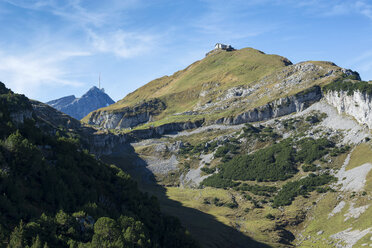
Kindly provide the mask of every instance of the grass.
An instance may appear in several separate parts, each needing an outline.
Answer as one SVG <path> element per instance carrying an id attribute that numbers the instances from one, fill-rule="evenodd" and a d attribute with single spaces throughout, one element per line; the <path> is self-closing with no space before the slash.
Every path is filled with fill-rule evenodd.
<path id="1" fill-rule="evenodd" d="M 311 221 L 307 220 L 305 223 L 306 227 L 303 233 L 304 237 L 310 236 L 316 238 L 319 231 L 325 232 L 320 237 L 327 237 L 333 234 L 346 229 L 342 227 L 343 223 L 343 216 L 345 209 L 338 214 L 334 216 L 330 219 L 328 219 L 328 215 L 333 209 L 337 204 L 337 193 L 327 193 L 323 199 L 317 203 L 313 209 L 308 215 L 308 219 L 312 219 Z M 332 247 L 332 246 L 321 240 L 318 241 L 314 244 L 314 240 L 312 239 L 310 240 L 306 240 L 298 247 L 311 247 L 310 245 L 315 245 L 317 247 Z"/>
<path id="2" fill-rule="evenodd" d="M 194 189 L 186 189 L 171 187 L 164 188 L 145 185 L 141 185 L 141 189 L 158 197 L 162 212 L 178 217 L 182 223 L 199 242 L 204 247 L 267 247 L 260 243 L 256 242 L 257 237 L 252 233 L 248 232 L 241 233 L 241 229 L 232 228 L 234 222 L 229 221 L 232 215 L 237 209 L 232 210 L 227 207 L 217 207 L 212 204 L 206 207 L 203 203 L 204 197 L 217 197 L 223 201 L 228 201 L 232 199 L 229 193 L 221 190 L 209 191 Z M 263 243 L 271 243 L 267 238 L 262 237 Z M 273 242 L 271 247 L 283 247 L 278 245 Z M 256 223 L 260 223 L 258 219 Z M 200 208 L 204 209 L 201 212 Z"/>
<path id="3" fill-rule="evenodd" d="M 370 143 L 363 143 L 359 145 L 355 147 L 355 148 L 351 154 L 350 161 L 346 168 L 346 170 L 349 170 L 364 164 L 367 163 L 372 163 L 372 148 Z"/>
<path id="4" fill-rule="evenodd" d="M 251 48 L 247 48 L 231 52 L 222 51 L 214 54 L 194 63 L 183 70 L 177 72 L 170 76 L 166 76 L 154 80 L 136 90 L 128 95 L 117 103 L 103 109 L 110 110 L 119 109 L 126 106 L 130 106 L 142 100 L 156 98 L 163 98 L 188 104 L 183 100 L 190 99 L 194 99 L 201 90 L 207 90 L 216 86 L 211 82 L 216 82 L 220 84 L 219 87 L 225 88 L 241 82 L 251 82 L 260 78 L 264 75 L 268 74 L 279 68 L 284 67 L 286 59 L 276 55 L 267 55 L 263 54 L 257 50 Z M 170 107 L 176 109 L 183 109 L 180 106 L 174 107 Z M 178 98 L 172 97 L 175 93 Z"/>
<path id="5" fill-rule="evenodd" d="M 360 217 L 356 219 L 352 218 L 344 222 L 345 215 L 348 211 L 350 205 L 350 201 L 348 201 L 345 207 L 340 212 L 329 218 L 328 215 L 340 201 L 337 198 L 340 192 L 331 193 L 329 192 L 320 200 L 309 214 L 308 219 L 305 223 L 305 231 L 301 234 L 305 237 L 310 236 L 313 238 L 304 241 L 297 247 L 334 247 L 334 243 L 330 245 L 328 241 L 334 241 L 329 236 L 347 229 L 352 226 L 352 230 L 364 230 L 371 227 L 372 212 L 372 208 L 368 208 Z M 362 240 L 358 241 L 357 245 L 352 247 L 361 247 L 360 245 L 368 241 L 368 238 L 372 235 L 367 235 Z M 366 204 L 368 202 L 362 203 L 359 198 L 355 207 Z M 323 231 L 323 234 L 317 235 L 318 231 Z"/>
<path id="6" fill-rule="evenodd" d="M 199 61 L 194 63 L 183 70 L 177 72 L 170 76 L 166 76 L 156 79 L 141 87 L 113 105 L 97 110 L 99 112 L 115 112 L 127 107 L 132 107 L 141 102 L 150 100 L 155 98 L 159 99 L 167 105 L 166 109 L 157 115 L 153 117 L 154 122 L 149 125 L 141 125 L 141 129 L 147 128 L 151 125 L 155 126 L 167 123 L 184 121 L 186 119 L 201 119 L 205 118 L 208 121 L 213 121 L 226 116 L 234 116 L 241 113 L 245 110 L 257 107 L 279 98 L 295 94 L 305 89 L 317 84 L 322 85 L 330 81 L 330 78 L 320 78 L 314 81 L 313 78 L 332 69 L 336 71 L 338 67 L 326 62 L 311 62 L 323 67 L 322 71 L 309 76 L 309 82 L 280 90 L 276 88 L 278 81 L 278 75 L 284 77 L 287 75 L 284 69 L 290 63 L 286 58 L 275 55 L 268 55 L 251 48 L 246 48 L 230 52 L 220 51 L 212 54 Z M 172 116 L 176 113 L 180 113 L 191 110 L 198 104 L 202 105 L 209 102 L 216 102 L 219 97 L 225 94 L 226 89 L 236 86 L 254 86 L 258 84 L 264 84 L 249 96 L 250 104 L 239 103 L 232 108 L 216 111 L 207 111 L 197 116 Z M 88 123 L 91 113 L 81 121 Z M 201 97 L 201 92 L 206 93 Z"/>
<path id="7" fill-rule="evenodd" d="M 248 48 L 231 52 L 222 51 L 214 54 L 194 63 L 185 69 L 177 72 L 171 76 L 168 76 L 152 81 L 131 94 L 119 102 L 120 105 L 129 105 L 139 99 L 147 99 L 156 97 L 160 98 L 164 96 L 168 96 L 175 93 L 186 92 L 197 89 L 201 90 L 202 86 L 206 90 L 215 86 L 209 82 L 218 82 L 223 87 L 227 87 L 235 84 L 239 82 L 251 82 L 273 71 L 278 68 L 285 66 L 283 57 L 272 55 L 265 55 L 254 49 Z M 115 108 L 119 106 L 111 106 L 111 108 Z"/>
<path id="8" fill-rule="evenodd" d="M 264 217 L 269 214 L 276 216 L 280 215 L 279 210 L 277 210 L 267 207 L 260 209 L 255 209 L 248 212 L 244 212 L 244 209 L 248 208 L 252 208 L 252 204 L 249 201 L 243 200 L 241 196 L 232 191 L 211 188 L 195 189 L 168 187 L 166 193 L 169 199 L 182 203 L 183 206 L 190 208 L 196 209 L 213 216 L 220 222 L 226 225 L 235 227 L 239 226 L 239 231 L 257 240 L 270 244 L 275 244 L 274 247 L 278 247 L 278 245 L 275 241 L 275 235 L 268 237 L 268 233 L 266 231 L 271 230 L 272 232 L 275 227 L 275 222 Z M 232 209 L 226 206 L 217 207 L 213 204 L 204 204 L 203 202 L 205 198 L 209 198 L 213 199 L 215 197 L 219 198 L 223 202 L 232 202 L 232 196 L 234 196 L 240 207 Z M 178 216 L 183 213 L 178 213 L 176 209 L 173 209 L 172 214 Z M 197 216 L 193 217 L 193 219 L 197 224 L 203 226 L 203 224 L 198 222 Z M 212 229 L 215 227 L 207 227 Z"/>
<path id="9" fill-rule="evenodd" d="M 366 179 L 366 183 L 364 189 L 367 192 L 372 192 L 372 169 L 367 175 Z"/>
<path id="10" fill-rule="evenodd" d="M 352 227 L 352 230 L 364 230 L 371 227 L 372 212 L 372 208 L 368 208 L 359 218 L 351 218 L 345 222 L 345 214 L 349 211 L 350 203 L 354 202 L 354 208 L 370 204 L 370 200 L 372 189 L 372 170 L 367 176 L 364 191 L 367 193 L 360 192 L 356 193 L 350 192 L 329 192 L 323 195 L 309 213 L 307 219 L 303 224 L 303 231 L 300 233 L 305 237 L 311 236 L 311 239 L 303 240 L 298 247 L 334 247 L 334 243 L 331 244 L 330 241 L 336 242 L 334 240 L 330 239 L 329 236 Z M 357 146 L 352 152 L 350 162 L 347 169 L 351 169 L 371 161 L 370 153 L 371 149 L 370 144 L 363 143 Z M 346 203 L 345 207 L 338 213 L 331 217 L 327 216 L 341 200 L 344 200 Z M 354 247 L 360 247 L 364 243 L 371 243 L 370 239 L 372 235 L 370 233 L 358 241 Z M 342 164 L 345 158 L 345 154 L 338 156 L 338 163 Z M 316 234 L 320 231 L 324 232 L 320 235 Z M 340 195 L 343 195 L 342 199 L 340 199 Z M 309 198 L 307 202 L 312 202 Z M 335 165 L 331 167 L 340 167 Z"/>

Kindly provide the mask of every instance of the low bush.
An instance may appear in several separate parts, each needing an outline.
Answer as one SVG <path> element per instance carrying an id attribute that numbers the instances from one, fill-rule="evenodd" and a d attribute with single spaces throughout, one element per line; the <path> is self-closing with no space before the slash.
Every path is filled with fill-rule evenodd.
<path id="1" fill-rule="evenodd" d="M 314 191 L 319 187 L 327 184 L 335 180 L 335 178 L 328 174 L 317 175 L 313 174 L 309 174 L 309 176 L 299 180 L 291 182 L 286 183 L 274 198 L 273 207 L 277 207 L 281 206 L 290 205 L 295 198 L 299 195 L 306 196 L 310 192 Z"/>
<path id="2" fill-rule="evenodd" d="M 211 168 L 207 167 L 202 167 L 201 170 L 202 171 L 207 174 L 211 174 L 215 172 L 216 170 L 216 168 L 215 167 Z"/>

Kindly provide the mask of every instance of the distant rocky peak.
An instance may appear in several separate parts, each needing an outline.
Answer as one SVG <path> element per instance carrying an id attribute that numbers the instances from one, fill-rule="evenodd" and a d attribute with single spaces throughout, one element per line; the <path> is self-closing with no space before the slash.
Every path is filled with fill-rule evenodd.
<path id="1" fill-rule="evenodd" d="M 100 108 L 105 107 L 114 103 L 114 102 L 105 92 L 103 88 L 99 88 L 93 85 L 82 97 L 78 98 L 72 95 L 71 96 L 63 97 L 59 99 L 47 102 L 47 104 L 77 119 L 81 119 L 89 113 Z"/>
<path id="2" fill-rule="evenodd" d="M 101 87 L 101 89 L 95 86 L 91 87 L 82 97 L 90 96 L 94 96 L 104 94 L 106 94 L 103 87 L 102 89 Z"/>

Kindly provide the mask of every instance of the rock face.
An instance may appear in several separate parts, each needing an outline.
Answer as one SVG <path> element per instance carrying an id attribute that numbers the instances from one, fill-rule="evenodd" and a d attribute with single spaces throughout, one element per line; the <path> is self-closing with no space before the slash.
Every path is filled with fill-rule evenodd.
<path id="1" fill-rule="evenodd" d="M 108 106 L 115 102 L 105 93 L 103 89 L 99 89 L 94 86 L 86 93 L 80 98 L 76 98 L 74 95 L 63 97 L 59 99 L 47 102 L 47 104 L 55 108 L 60 111 L 65 113 L 79 120 L 81 119 L 89 113 L 100 108 Z"/>
<path id="2" fill-rule="evenodd" d="M 97 156 L 114 154 L 123 152 L 130 148 L 130 142 L 138 141 L 138 140 L 161 137 L 162 135 L 176 132 L 184 130 L 197 128 L 202 126 L 203 121 L 172 123 L 166 124 L 153 128 L 138 130 L 133 130 L 131 133 L 115 134 L 105 131 L 98 131 L 91 127 L 82 125 L 79 121 L 41 102 L 31 100 L 32 108 L 27 114 L 27 116 L 21 116 L 25 119 L 34 117 L 39 127 L 41 127 L 45 130 L 50 130 L 50 132 L 54 132 L 62 127 L 76 133 L 84 140 L 84 144 L 89 151 Z M 23 114 L 18 112 L 17 116 Z"/>
<path id="3" fill-rule="evenodd" d="M 117 153 L 121 153 L 130 147 L 129 143 L 145 139 L 158 138 L 165 134 L 167 134 L 184 130 L 197 128 L 202 126 L 203 122 L 201 121 L 197 121 L 195 122 L 173 123 L 169 124 L 165 124 L 158 127 L 154 128 L 139 130 L 134 130 L 130 133 L 120 134 L 116 135 L 111 133 L 105 132 L 103 133 L 95 132 L 94 129 L 87 127 L 80 131 L 84 133 L 83 137 L 85 137 L 88 145 L 89 151 L 99 156 L 104 155 L 108 155 Z"/>
<path id="4" fill-rule="evenodd" d="M 32 105 L 34 115 L 40 120 L 42 121 L 42 122 L 38 122 L 38 125 L 42 125 L 43 121 L 44 122 L 49 124 L 50 125 L 55 128 L 62 126 L 67 129 L 77 129 L 81 128 L 81 125 L 79 121 L 73 118 L 72 118 L 68 115 L 56 110 L 48 105 L 37 101 L 30 100 Z"/>
<path id="5" fill-rule="evenodd" d="M 315 102 L 320 100 L 322 96 L 321 90 L 319 86 L 315 86 L 313 87 L 289 97 L 281 98 L 262 106 L 248 111 L 238 115 L 234 117 L 225 117 L 220 119 L 215 122 L 218 124 L 231 124 L 235 125 L 250 122 L 254 122 L 266 120 L 282 116 L 287 115 L 294 112 L 299 112 L 305 109 Z"/>
<path id="6" fill-rule="evenodd" d="M 362 124 L 366 124 L 372 130 L 372 96 L 365 93 L 358 91 L 354 91 L 351 95 L 343 91 L 338 92 L 336 91 L 329 91 L 324 96 L 328 103 L 336 107 L 339 113 L 345 113 L 349 115 L 354 117 L 358 122 Z"/>
<path id="7" fill-rule="evenodd" d="M 130 133 L 134 139 L 138 140 L 151 138 L 160 137 L 165 134 L 173 133 L 185 130 L 197 128 L 202 126 L 203 124 L 203 120 L 199 120 L 201 121 L 190 122 L 192 121 L 185 122 L 173 123 L 164 124 L 154 128 L 138 130 L 134 130 Z"/>
<path id="8" fill-rule="evenodd" d="M 15 122 L 17 124 L 23 124 L 26 119 L 30 119 L 32 116 L 32 111 L 30 110 L 21 110 L 23 111 L 19 111 L 11 113 L 10 112 L 10 117 L 14 123 Z"/>
<path id="9" fill-rule="evenodd" d="M 47 104 L 57 109 L 70 104 L 75 100 L 77 99 L 74 95 L 70 95 L 70 96 L 63 97 L 58 99 L 47 102 Z"/>
<path id="10" fill-rule="evenodd" d="M 105 128 L 112 129 L 117 128 L 115 129 L 126 128 L 130 128 L 146 122 L 150 120 L 151 116 L 150 112 L 141 113 L 134 115 L 130 116 L 126 116 L 127 112 L 126 111 L 115 113 L 104 111 L 106 112 L 102 112 L 99 114 L 95 114 L 99 112 L 94 113 L 90 119 L 88 123 L 92 125 L 99 125 Z"/>
<path id="11" fill-rule="evenodd" d="M 138 104 L 133 107 L 128 107 L 124 108 L 119 111 L 105 111 L 107 110 L 93 112 L 89 119 L 88 123 L 92 125 L 97 125 L 101 126 L 105 128 L 112 129 L 130 128 L 146 122 L 151 121 L 152 116 L 156 115 L 166 108 L 165 103 L 158 99 L 154 99 Z"/>

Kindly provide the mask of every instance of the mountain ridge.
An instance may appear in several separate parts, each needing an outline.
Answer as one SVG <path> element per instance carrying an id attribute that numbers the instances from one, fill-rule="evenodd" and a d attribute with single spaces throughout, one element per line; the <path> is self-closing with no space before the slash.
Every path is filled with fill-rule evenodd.
<path id="1" fill-rule="evenodd" d="M 268 57 L 258 50 L 243 49 L 229 52 L 217 51 L 174 74 L 156 79 L 134 91 L 116 104 L 90 113 L 83 121 L 100 130 L 131 138 L 127 139 L 141 159 L 126 168 L 149 193 L 157 195 L 157 184 L 165 187 L 169 198 L 191 208 L 212 215 L 222 222 L 259 241 L 275 247 L 361 247 L 371 245 L 372 230 L 370 200 L 372 181 L 372 147 L 370 131 L 372 116 L 372 83 L 362 81 L 358 73 L 327 61 L 306 61 L 295 64 L 283 63 L 283 57 Z M 202 244 L 209 244 L 210 240 L 197 235 L 203 232 L 203 225 L 197 217 L 187 216 L 176 208 L 170 208 L 167 200 L 159 200 L 165 212 L 178 216 Z M 151 171 L 158 183 L 149 187 L 148 174 L 141 172 L 140 164 Z M 107 157 L 118 163 L 123 160 L 120 151 Z M 230 242 L 229 238 L 213 237 L 226 246 Z M 272 58 L 280 63 L 273 67 L 268 63 Z M 222 231 L 211 227 L 216 234 Z M 257 55 L 261 59 L 257 65 Z"/>
<path id="2" fill-rule="evenodd" d="M 372 138 L 370 130 L 372 126 L 372 83 L 362 81 L 358 73 L 326 61 L 306 61 L 291 65 L 284 57 L 267 55 L 254 49 L 244 49 L 233 51 L 217 51 L 170 76 L 159 78 L 133 92 L 116 104 L 90 113 L 82 123 L 44 104 L 32 102 L 33 112 L 27 104 L 20 113 L 15 110 L 11 118 L 21 123 L 35 114 L 44 121 L 35 123 L 47 131 L 75 130 L 71 137 L 79 137 L 90 151 L 103 160 L 118 166 L 131 175 L 143 190 L 158 197 L 162 212 L 179 218 L 192 235 L 204 247 L 246 247 L 253 242 L 252 247 L 311 247 L 361 247 L 372 245 L 372 210 L 371 206 L 372 168 Z M 214 221 L 204 216 L 209 216 L 219 221 Z M 234 237 L 229 235 L 230 230 L 234 232 Z"/>
<path id="3" fill-rule="evenodd" d="M 49 101 L 45 103 L 79 120 L 85 116 L 92 111 L 113 104 L 114 102 L 104 91 L 104 89 L 100 89 L 95 86 L 93 86 L 84 94 L 79 98 L 77 98 L 73 95 L 72 95 Z"/>
<path id="4" fill-rule="evenodd" d="M 191 239 L 177 219 L 162 214 L 155 198 L 138 190 L 136 182 L 122 170 L 114 165 L 106 164 L 88 152 L 90 136 L 94 136 L 94 129 L 82 127 L 79 121 L 45 104 L 31 100 L 23 95 L 16 94 L 9 90 L 0 81 L 0 214 L 0 247 L 101 247 L 198 247 L 197 243 Z"/>
<path id="5" fill-rule="evenodd" d="M 99 109 L 88 114 L 82 121 L 86 123 L 112 129 L 121 129 L 154 126 L 175 122 L 195 121 L 203 119 L 210 123 L 213 122 L 217 123 L 219 119 L 237 116 L 255 108 L 260 107 L 270 102 L 293 95 L 313 86 L 327 84 L 346 73 L 355 75 L 359 78 L 357 73 L 338 67 L 334 63 L 325 61 L 311 61 L 301 62 L 294 65 L 286 58 L 276 55 L 268 55 L 251 47 L 238 50 L 230 51 L 217 51 L 181 70 L 170 76 L 165 76 L 154 80 L 139 88 L 111 106 Z M 154 101 L 162 104 L 161 109 L 154 105 Z M 139 115 L 133 115 L 134 111 Z"/>

